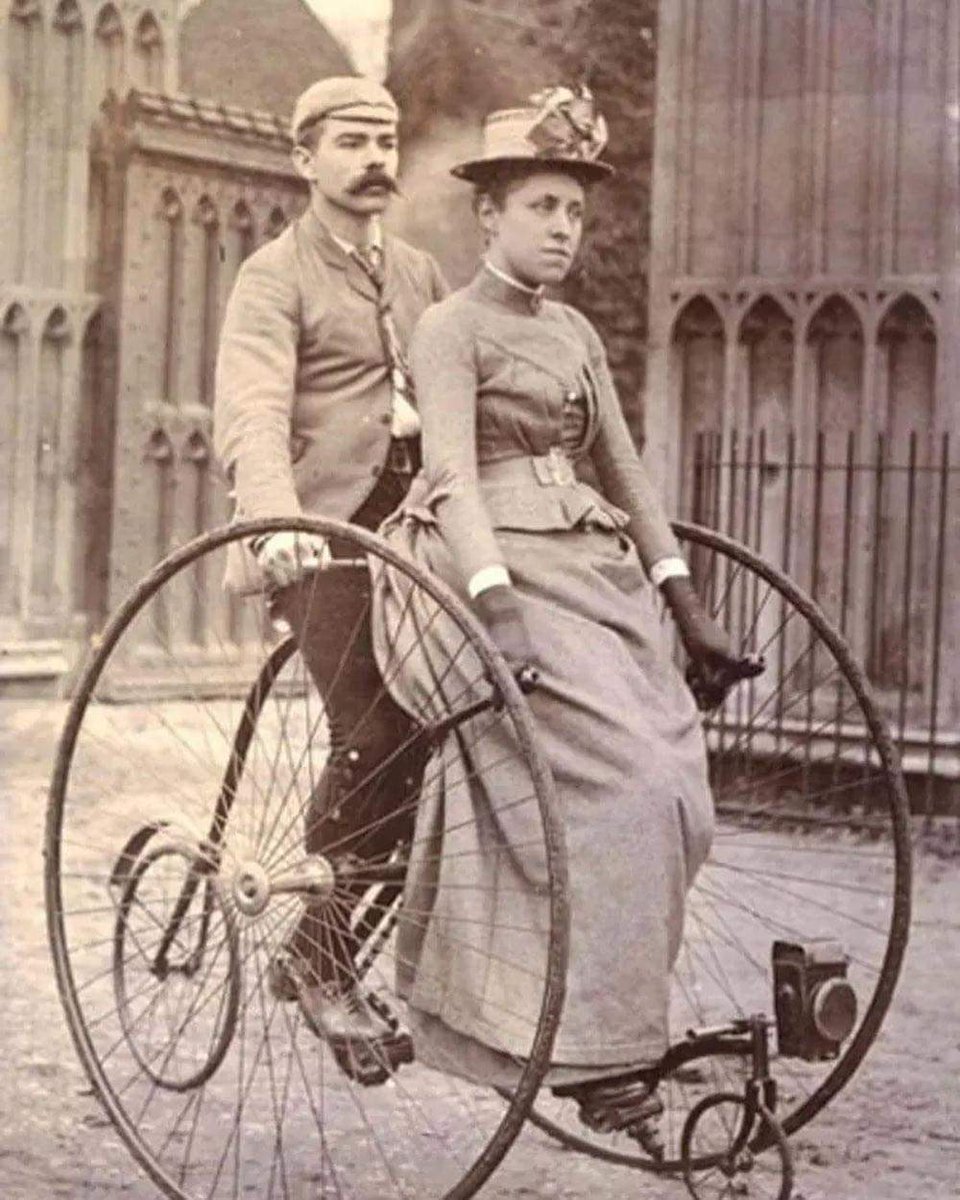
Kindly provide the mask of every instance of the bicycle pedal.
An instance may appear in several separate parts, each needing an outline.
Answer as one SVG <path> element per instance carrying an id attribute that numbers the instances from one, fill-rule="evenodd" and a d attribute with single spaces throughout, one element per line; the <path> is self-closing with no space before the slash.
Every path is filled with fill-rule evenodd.
<path id="1" fill-rule="evenodd" d="M 404 1033 L 391 1038 L 374 1041 L 366 1040 L 327 1040 L 339 1069 L 349 1078 L 365 1087 L 381 1085 L 389 1080 L 401 1066 L 414 1061 L 413 1041 L 408 1034 Z"/>

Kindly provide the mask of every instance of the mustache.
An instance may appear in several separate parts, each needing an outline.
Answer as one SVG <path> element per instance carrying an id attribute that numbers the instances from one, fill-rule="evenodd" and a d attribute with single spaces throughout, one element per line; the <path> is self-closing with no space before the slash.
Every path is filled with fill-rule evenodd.
<path id="1" fill-rule="evenodd" d="M 374 188 L 384 188 L 395 194 L 399 194 L 400 190 L 395 179 L 377 168 L 368 172 L 362 177 L 346 189 L 350 195 L 359 195 Z"/>

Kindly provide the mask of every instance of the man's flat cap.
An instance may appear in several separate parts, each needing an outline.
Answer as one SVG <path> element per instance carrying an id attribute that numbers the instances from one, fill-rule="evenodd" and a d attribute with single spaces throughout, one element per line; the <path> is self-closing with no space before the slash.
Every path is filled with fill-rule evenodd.
<path id="1" fill-rule="evenodd" d="M 338 76 L 323 79 L 308 87 L 296 101 L 291 122 L 291 136 L 295 142 L 301 130 L 307 125 L 328 116 L 380 124 L 393 124 L 399 120 L 399 112 L 396 103 L 385 87 L 370 78 L 358 76 Z"/>

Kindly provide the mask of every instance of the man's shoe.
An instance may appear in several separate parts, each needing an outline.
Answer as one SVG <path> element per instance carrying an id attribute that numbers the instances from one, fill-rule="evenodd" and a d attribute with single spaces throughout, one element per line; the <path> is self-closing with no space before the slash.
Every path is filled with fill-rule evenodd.
<path id="1" fill-rule="evenodd" d="M 306 985 L 301 981 L 310 968 L 297 953 L 292 944 L 284 943 L 267 967 L 267 983 L 270 994 L 276 999 L 283 1002 L 291 1002 L 299 998 L 301 989 Z"/>
<path id="2" fill-rule="evenodd" d="M 364 995 L 357 985 L 344 989 L 331 981 L 315 986 L 301 986 L 298 997 L 300 1009 L 311 1031 L 329 1045 L 340 1068 L 347 1076 L 366 1086 L 384 1083 L 403 1063 L 413 1061 L 412 1041 L 385 1012 L 380 1012 Z"/>
<path id="3" fill-rule="evenodd" d="M 343 1039 L 375 1041 L 394 1034 L 394 1029 L 368 1002 L 358 986 L 341 985 L 332 980 L 313 986 L 301 986 L 298 993 L 300 1008 L 310 1028 L 317 1036 L 329 1041 Z"/>

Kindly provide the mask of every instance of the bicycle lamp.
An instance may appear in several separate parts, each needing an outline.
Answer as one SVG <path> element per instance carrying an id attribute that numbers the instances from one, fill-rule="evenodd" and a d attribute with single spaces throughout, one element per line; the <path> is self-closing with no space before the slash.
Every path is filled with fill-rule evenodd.
<path id="1" fill-rule="evenodd" d="M 819 938 L 803 944 L 776 941 L 773 945 L 774 1004 L 779 1055 L 815 1062 L 837 1058 L 842 1043 L 853 1030 L 857 1015 L 856 995 L 846 977 L 849 959 L 838 942 Z"/>

